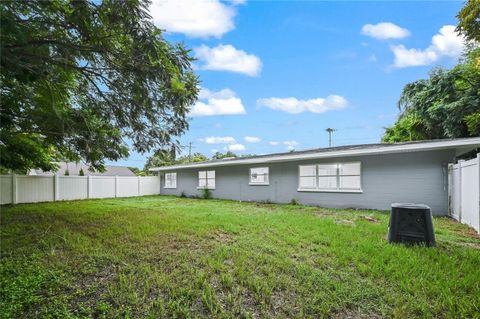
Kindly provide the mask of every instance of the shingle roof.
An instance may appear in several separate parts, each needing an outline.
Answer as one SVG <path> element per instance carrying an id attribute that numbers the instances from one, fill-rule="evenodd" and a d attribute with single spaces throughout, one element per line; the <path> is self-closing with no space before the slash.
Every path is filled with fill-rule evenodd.
<path id="1" fill-rule="evenodd" d="M 89 170 L 89 166 L 81 163 L 69 162 L 60 162 L 56 164 L 60 165 L 56 172 L 44 172 L 40 169 L 35 170 L 36 175 L 51 175 L 55 174 L 60 175 L 65 175 L 66 170 L 68 169 L 70 176 L 78 176 L 81 168 L 83 169 L 84 175 L 87 176 L 136 176 L 129 168 L 124 166 L 105 165 L 105 172 L 92 172 Z"/>
<path id="2" fill-rule="evenodd" d="M 362 153 L 368 153 L 371 149 L 379 152 L 388 151 L 391 149 L 414 149 L 419 150 L 433 146 L 440 148 L 457 147 L 464 145 L 474 145 L 474 147 L 480 147 L 480 138 L 459 138 L 457 139 L 448 139 L 421 141 L 415 141 L 395 143 L 385 143 L 363 144 L 350 145 L 322 148 L 309 149 L 300 151 L 296 151 L 276 153 L 261 155 L 249 156 L 234 158 L 211 160 L 203 162 L 192 163 L 154 168 L 151 169 L 152 171 L 165 170 L 169 168 L 185 168 L 197 166 L 214 166 L 215 164 L 222 165 L 237 163 L 239 164 L 255 160 L 260 161 L 263 159 L 266 161 L 272 161 L 276 159 L 284 159 L 311 155 L 320 157 L 342 153 L 357 153 L 359 156 Z"/>

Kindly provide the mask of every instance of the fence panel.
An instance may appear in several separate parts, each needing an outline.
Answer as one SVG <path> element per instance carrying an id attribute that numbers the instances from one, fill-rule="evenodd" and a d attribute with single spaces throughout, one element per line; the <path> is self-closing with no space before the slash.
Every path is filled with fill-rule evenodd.
<path id="1" fill-rule="evenodd" d="M 462 193 L 461 210 L 462 208 L 461 222 L 465 223 L 473 227 L 478 231 L 480 231 L 480 227 L 479 223 L 480 219 L 479 200 L 479 170 L 478 159 L 475 159 L 462 163 L 462 186 L 461 184 Z"/>
<path id="2" fill-rule="evenodd" d="M 58 176 L 57 181 L 58 185 L 57 186 L 58 196 L 55 200 L 65 200 L 88 199 L 88 177 L 84 176 Z"/>
<path id="3" fill-rule="evenodd" d="M 457 220 L 472 227 L 478 232 L 480 232 L 480 154 L 478 154 L 476 158 L 466 161 L 459 161 L 458 164 L 450 165 L 449 172 L 449 176 L 450 186 L 449 184 L 450 212 L 451 216 Z"/>
<path id="4" fill-rule="evenodd" d="M 92 198 L 108 198 L 153 195 L 160 194 L 160 178 L 156 176 L 139 177 L 133 176 L 40 176 L 0 175 L 0 204 L 21 203 L 43 202 L 63 200 L 74 200 Z"/>
<path id="5" fill-rule="evenodd" d="M 16 203 L 24 203 L 45 202 L 54 200 L 54 178 L 51 176 L 16 176 L 16 186 L 17 190 L 16 195 L 17 199 Z"/>
<path id="6" fill-rule="evenodd" d="M 118 177 L 117 186 L 118 187 L 117 192 L 117 197 L 124 197 L 139 196 L 139 190 L 138 192 L 139 184 L 139 177 L 121 176 L 122 177 Z"/>
<path id="7" fill-rule="evenodd" d="M 459 215 L 461 204 L 461 188 L 459 187 L 460 183 L 460 170 L 458 166 L 459 165 L 453 165 L 451 171 L 450 170 L 451 176 L 451 195 L 450 193 L 451 199 L 451 216 L 458 220 L 459 219 Z"/>
<path id="8" fill-rule="evenodd" d="M 12 176 L 8 175 L 9 176 L 0 176 L 0 204 L 8 204 L 12 203 L 12 197 L 13 195 L 12 190 L 13 192 L 12 185 L 12 180 L 13 180 Z"/>
<path id="9" fill-rule="evenodd" d="M 147 176 L 145 177 L 141 177 L 140 182 L 140 196 L 147 195 L 155 195 L 160 194 L 160 177 L 158 176 Z"/>
<path id="10" fill-rule="evenodd" d="M 91 189 L 90 198 L 111 198 L 115 197 L 116 192 L 115 185 L 115 176 L 91 176 Z"/>

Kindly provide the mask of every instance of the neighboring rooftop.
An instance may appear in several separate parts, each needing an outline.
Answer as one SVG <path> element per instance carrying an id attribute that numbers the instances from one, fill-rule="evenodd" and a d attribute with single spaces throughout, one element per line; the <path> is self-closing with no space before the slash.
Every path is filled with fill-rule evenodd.
<path id="1" fill-rule="evenodd" d="M 424 151 L 438 149 L 456 149 L 460 153 L 469 151 L 480 147 L 480 136 L 473 138 L 445 139 L 438 140 L 418 141 L 395 143 L 386 143 L 364 144 L 351 145 L 332 147 L 311 149 L 299 151 L 295 151 L 243 157 L 233 158 L 227 158 L 202 162 L 191 163 L 169 166 L 151 168 L 150 171 L 160 171 L 183 168 L 217 166 L 240 164 L 247 164 L 288 161 L 329 157 L 338 157 L 360 155 L 371 155 L 385 153 L 394 153 L 418 151 Z"/>
<path id="2" fill-rule="evenodd" d="M 84 175 L 87 176 L 137 176 L 129 168 L 124 166 L 120 166 L 106 165 L 105 168 L 106 170 L 103 172 L 99 172 L 95 171 L 93 172 L 89 170 L 89 166 L 81 163 L 69 162 L 58 162 L 59 167 L 56 172 L 45 172 L 40 169 L 33 170 L 27 175 L 38 175 L 43 176 L 48 175 L 52 175 L 56 174 L 61 176 L 65 174 L 67 168 L 70 176 L 79 176 L 80 169 L 83 169 Z"/>

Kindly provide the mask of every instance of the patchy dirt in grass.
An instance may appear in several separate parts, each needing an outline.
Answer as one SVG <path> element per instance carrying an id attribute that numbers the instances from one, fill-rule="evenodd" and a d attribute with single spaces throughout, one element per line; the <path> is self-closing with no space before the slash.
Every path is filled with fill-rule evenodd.
<path id="1" fill-rule="evenodd" d="M 348 225 L 355 226 L 355 222 L 351 220 L 345 219 L 335 219 L 335 223 L 339 225 Z"/>
<path id="2" fill-rule="evenodd" d="M 341 309 L 343 310 L 334 313 L 329 316 L 329 318 L 334 319 L 364 319 L 362 318 L 369 319 L 377 319 L 384 318 L 384 317 L 378 314 L 372 313 L 368 313 L 368 314 L 359 309 Z"/>
<path id="3" fill-rule="evenodd" d="M 324 210 L 315 210 L 314 212 L 315 216 L 320 218 L 327 217 L 332 217 L 336 215 L 336 213 L 330 211 Z"/>
<path id="4" fill-rule="evenodd" d="M 230 244 L 234 242 L 235 241 L 232 235 L 228 233 L 221 231 L 216 231 L 208 236 L 208 239 L 215 240 L 213 241 L 219 242 L 225 244 Z"/>
<path id="5" fill-rule="evenodd" d="M 445 248 L 446 250 L 450 250 L 456 249 L 459 247 L 472 248 L 478 250 L 480 250 L 480 241 L 476 242 L 471 242 L 455 241 L 446 239 L 442 239 L 440 243 L 438 239 L 437 242 L 437 246 Z"/>
<path id="6" fill-rule="evenodd" d="M 380 221 L 376 218 L 374 216 L 364 215 L 360 215 L 361 218 L 372 223 L 379 223 Z"/>
<path id="7" fill-rule="evenodd" d="M 278 291 L 274 291 L 271 297 L 271 310 L 273 317 L 285 317 L 298 315 L 298 307 L 296 307 L 296 300 L 298 297 L 296 292 L 292 291 L 280 291 L 276 290 Z"/>
<path id="8" fill-rule="evenodd" d="M 70 288 L 70 290 L 73 295 L 71 302 L 72 308 L 76 308 L 74 306 L 80 303 L 87 306 L 93 307 L 98 300 L 100 300 L 103 295 L 107 293 L 109 283 L 110 283 L 117 279 L 119 270 L 118 265 L 110 264 L 96 270 L 89 274 L 81 276 Z"/>
<path id="9" fill-rule="evenodd" d="M 476 239 L 480 239 L 480 234 L 476 232 L 473 228 L 468 227 L 460 227 L 455 231 L 458 233 L 466 237 L 474 238 Z"/>

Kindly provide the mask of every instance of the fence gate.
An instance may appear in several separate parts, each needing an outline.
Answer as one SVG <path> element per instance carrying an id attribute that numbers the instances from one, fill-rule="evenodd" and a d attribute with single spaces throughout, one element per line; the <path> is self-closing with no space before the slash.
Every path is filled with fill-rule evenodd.
<path id="1" fill-rule="evenodd" d="M 449 164 L 449 172 L 448 176 L 449 186 L 449 211 L 451 216 L 455 219 L 474 228 L 478 232 L 480 232 L 480 152 L 476 158 L 467 161 L 461 160 L 456 164 Z"/>

